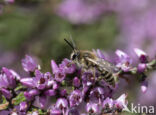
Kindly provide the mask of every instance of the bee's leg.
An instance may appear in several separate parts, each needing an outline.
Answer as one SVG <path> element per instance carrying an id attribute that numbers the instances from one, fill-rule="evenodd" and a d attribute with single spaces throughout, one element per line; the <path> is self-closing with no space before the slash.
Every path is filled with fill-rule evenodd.
<path id="1" fill-rule="evenodd" d="M 93 68 L 92 71 L 94 78 L 96 77 L 96 68 Z"/>

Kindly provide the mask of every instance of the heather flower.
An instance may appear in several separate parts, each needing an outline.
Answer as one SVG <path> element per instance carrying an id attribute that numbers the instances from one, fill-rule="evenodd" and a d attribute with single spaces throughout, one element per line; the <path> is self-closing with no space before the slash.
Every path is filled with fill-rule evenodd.
<path id="1" fill-rule="evenodd" d="M 62 113 L 61 109 L 54 107 L 53 106 L 50 110 L 50 115 L 62 115 Z"/>
<path id="2" fill-rule="evenodd" d="M 22 59 L 22 65 L 25 71 L 28 72 L 34 72 L 35 70 L 41 68 L 37 65 L 36 61 L 31 57 L 32 56 L 26 55 L 24 59 Z"/>
<path id="3" fill-rule="evenodd" d="M 141 85 L 141 91 L 144 93 L 147 91 L 148 83 L 146 80 L 142 82 Z"/>
<path id="4" fill-rule="evenodd" d="M 100 87 L 96 87 L 98 88 L 95 88 L 90 91 L 90 96 L 89 94 L 90 98 L 90 101 L 101 104 L 103 102 L 101 102 L 104 98 L 104 92 L 103 88 Z"/>
<path id="5" fill-rule="evenodd" d="M 75 87 L 79 87 L 81 84 L 80 79 L 77 77 L 76 76 L 73 80 L 73 84 Z"/>
<path id="6" fill-rule="evenodd" d="M 69 110 L 68 108 L 67 115 L 80 115 L 80 114 L 79 110 L 75 107 L 71 107 Z"/>
<path id="7" fill-rule="evenodd" d="M 122 110 L 129 111 L 129 109 L 127 107 L 128 101 L 126 100 L 127 96 L 126 94 L 122 94 L 119 98 L 115 100 L 115 106 L 118 110 Z"/>
<path id="8" fill-rule="evenodd" d="M 68 101 L 64 98 L 59 98 L 56 102 L 56 103 L 55 107 L 59 109 L 64 113 L 65 113 L 68 107 Z"/>
<path id="9" fill-rule="evenodd" d="M 83 23 L 87 24 L 90 23 L 94 21 L 99 17 L 102 15 L 105 10 L 109 9 L 108 4 L 107 6 L 106 1 L 100 0 L 89 2 L 91 1 L 77 0 L 74 1 L 70 0 L 66 0 L 62 2 L 57 9 L 56 13 L 60 16 L 70 21 L 71 23 L 76 24 L 85 24 Z"/>
<path id="10" fill-rule="evenodd" d="M 55 96 L 56 95 L 56 91 L 53 89 L 49 89 L 45 91 L 44 94 L 44 95 L 49 96 Z"/>
<path id="11" fill-rule="evenodd" d="M 38 88 L 40 90 L 41 90 L 45 89 L 48 82 L 48 78 L 46 76 L 45 77 L 43 73 L 42 73 L 38 70 L 36 70 L 35 73 L 36 77 L 35 75 L 35 78 L 33 78 L 35 82 L 34 83 L 37 89 Z"/>
<path id="12" fill-rule="evenodd" d="M 12 96 L 11 92 L 8 90 L 4 88 L 1 88 L 0 91 L 7 99 L 10 99 Z"/>
<path id="13" fill-rule="evenodd" d="M 43 94 L 43 96 L 39 96 L 39 101 L 37 98 L 36 100 L 40 102 L 38 102 L 41 109 L 44 109 L 46 106 L 48 102 L 47 97 L 48 96 L 44 96 Z"/>
<path id="14" fill-rule="evenodd" d="M 89 86 L 95 83 L 95 79 L 94 75 L 90 72 L 85 72 L 84 74 L 83 72 L 82 79 L 83 84 L 87 84 L 85 85 Z"/>
<path id="15" fill-rule="evenodd" d="M 6 69 L 8 68 L 3 67 L 0 74 L 0 89 L 2 87 L 14 89 L 12 88 L 16 87 L 16 80 L 17 82 L 19 78 L 18 74 L 17 77 L 15 73 L 13 70 Z"/>
<path id="16" fill-rule="evenodd" d="M 62 89 L 60 92 L 61 97 L 62 96 L 66 96 L 67 94 L 67 90 L 66 89 Z"/>
<path id="17" fill-rule="evenodd" d="M 112 108 L 114 104 L 114 102 L 111 98 L 107 97 L 103 102 L 102 107 L 103 105 L 104 110 L 106 108 Z"/>
<path id="18" fill-rule="evenodd" d="M 56 64 L 54 60 L 52 60 L 51 63 L 52 70 L 54 75 L 55 75 L 55 80 L 59 82 L 62 82 L 65 78 L 66 76 L 64 72 L 63 68 L 59 68 L 57 64 Z"/>
<path id="19" fill-rule="evenodd" d="M 147 65 L 143 63 L 139 63 L 141 64 L 138 64 L 137 70 L 139 71 L 137 72 L 144 72 L 146 70 L 147 66 Z"/>
<path id="20" fill-rule="evenodd" d="M 21 102 L 19 106 L 20 106 L 20 111 L 26 111 L 28 106 L 26 102 Z"/>
<path id="21" fill-rule="evenodd" d="M 16 1 L 14 0 L 3 0 L 7 3 L 14 3 Z"/>
<path id="22" fill-rule="evenodd" d="M 141 63 L 147 63 L 148 62 L 148 58 L 147 60 L 148 57 L 147 54 L 143 51 L 137 48 L 134 49 L 134 50 L 137 55 L 138 56 Z"/>
<path id="23" fill-rule="evenodd" d="M 59 68 L 63 68 L 61 69 L 65 72 L 63 73 L 70 74 L 72 73 L 75 72 L 76 68 L 76 65 L 71 62 L 73 61 L 66 59 L 65 58 L 59 66 Z"/>
<path id="24" fill-rule="evenodd" d="M 123 51 L 119 50 L 118 50 L 115 52 L 118 57 L 117 63 L 116 66 L 120 68 L 124 71 L 128 71 L 130 68 L 130 66 L 132 62 L 131 58 L 125 53 Z"/>
<path id="25" fill-rule="evenodd" d="M 45 75 L 38 70 L 36 70 L 35 73 L 35 77 L 31 78 L 22 78 L 20 81 L 22 84 L 28 87 L 32 88 L 36 88 L 40 90 L 42 90 L 46 88 L 47 87 L 49 87 L 53 85 L 54 81 L 53 80 L 49 80 L 51 79 L 46 76 L 48 75 Z"/>
<path id="26" fill-rule="evenodd" d="M 99 106 L 98 105 L 98 104 L 90 102 L 88 103 L 87 103 L 86 107 L 86 111 L 91 114 L 99 114 L 100 110 Z"/>
<path id="27" fill-rule="evenodd" d="M 82 102 L 82 92 L 79 90 L 75 90 L 73 91 L 72 91 L 69 97 L 69 99 L 70 107 L 77 106 Z"/>

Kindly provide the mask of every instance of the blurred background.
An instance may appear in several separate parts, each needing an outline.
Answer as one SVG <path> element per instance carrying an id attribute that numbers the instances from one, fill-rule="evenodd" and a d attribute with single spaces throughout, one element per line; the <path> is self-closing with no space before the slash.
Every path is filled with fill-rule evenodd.
<path id="1" fill-rule="evenodd" d="M 151 59 L 156 55 L 156 6 L 155 8 L 156 2 L 155 0 L 110 0 L 0 0 L 0 67 L 4 66 L 15 69 L 21 76 L 26 76 L 24 72 L 21 68 L 21 59 L 27 54 L 33 56 L 41 65 L 42 71 L 51 71 L 50 67 L 50 63 L 51 59 L 55 59 L 58 64 L 64 58 L 69 58 L 71 51 L 70 47 L 65 43 L 63 39 L 65 38 L 69 39 L 71 35 L 75 42 L 78 48 L 87 50 L 98 49 L 102 50 L 111 56 L 116 49 L 120 49 L 126 52 L 135 60 L 134 65 L 137 61 L 136 56 L 133 51 L 134 47 L 140 48 L 147 52 Z M 124 88 L 128 89 L 132 89 L 130 97 L 131 101 L 138 103 L 150 105 L 156 105 L 156 92 L 154 88 L 156 87 L 156 73 L 153 72 L 149 78 L 149 90 L 144 94 L 140 93 L 140 89 L 138 88 L 138 84 L 133 84 L 132 83 L 133 87 L 126 84 L 121 84 Z M 121 92 L 123 90 L 118 90 Z"/>

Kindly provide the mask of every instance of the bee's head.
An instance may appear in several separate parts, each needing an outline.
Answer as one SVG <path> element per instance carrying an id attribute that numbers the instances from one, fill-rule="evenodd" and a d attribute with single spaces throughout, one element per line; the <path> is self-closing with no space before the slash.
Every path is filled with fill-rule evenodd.
<path id="1" fill-rule="evenodd" d="M 73 41 L 72 43 L 71 43 L 65 39 L 64 39 L 67 44 L 72 48 L 73 52 L 71 54 L 71 58 L 70 56 L 71 60 L 76 61 L 78 58 L 80 53 L 79 49 L 78 51 Z"/>
<path id="2" fill-rule="evenodd" d="M 78 52 L 80 51 L 75 51 L 77 50 L 73 51 L 71 54 L 71 58 L 70 56 L 71 60 L 73 60 L 74 61 L 78 59 L 80 53 Z"/>

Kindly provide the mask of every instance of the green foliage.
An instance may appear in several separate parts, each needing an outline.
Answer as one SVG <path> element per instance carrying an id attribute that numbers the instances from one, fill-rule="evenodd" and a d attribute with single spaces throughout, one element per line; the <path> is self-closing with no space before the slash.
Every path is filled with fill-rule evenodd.
<path id="1" fill-rule="evenodd" d="M 19 96 L 15 96 L 17 97 L 13 99 L 13 104 L 16 105 L 17 105 L 26 100 L 23 92 L 22 92 L 17 95 Z"/>

